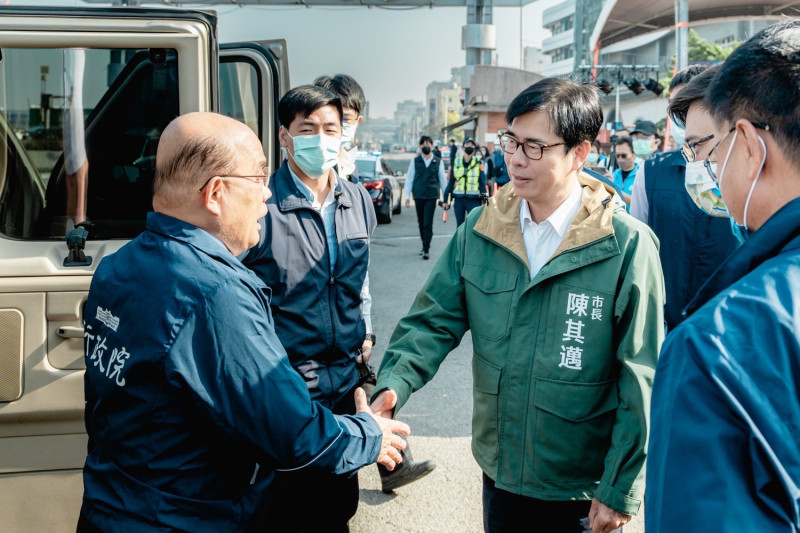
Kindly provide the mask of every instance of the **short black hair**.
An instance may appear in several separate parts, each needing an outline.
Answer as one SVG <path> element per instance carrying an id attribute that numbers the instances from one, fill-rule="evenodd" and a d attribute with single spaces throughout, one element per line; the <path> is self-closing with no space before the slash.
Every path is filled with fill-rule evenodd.
<path id="1" fill-rule="evenodd" d="M 707 109 L 707 104 L 704 100 L 707 90 L 720 68 L 720 65 L 716 65 L 703 71 L 691 79 L 681 91 L 671 99 L 668 108 L 668 113 L 680 127 L 685 127 L 686 116 L 691 105 L 698 104 Z"/>
<path id="2" fill-rule="evenodd" d="M 740 119 L 766 123 L 776 143 L 796 167 L 800 167 L 800 19 L 790 18 L 776 23 L 762 30 L 734 50 L 724 63 L 709 87 L 707 97 L 708 108 L 717 126 L 728 126 Z"/>
<path id="3" fill-rule="evenodd" d="M 602 125 L 603 117 L 602 109 L 596 88 L 592 85 L 579 83 L 565 79 L 552 77 L 543 79 L 524 90 L 514 98 L 507 110 L 505 117 L 506 123 L 511 126 L 515 118 L 529 112 L 542 111 L 548 116 L 555 134 L 564 140 L 566 152 L 584 141 L 594 141 Z"/>
<path id="4" fill-rule="evenodd" d="M 332 77 L 328 76 L 320 76 L 314 81 L 314 85 L 324 88 L 333 93 L 339 97 L 343 108 L 349 108 L 353 109 L 360 115 L 366 106 L 365 96 L 362 87 L 351 76 L 344 74 L 337 74 Z"/>
<path id="5" fill-rule="evenodd" d="M 432 144 L 433 144 L 433 140 L 430 136 L 424 135 L 420 137 L 419 145 L 420 145 L 424 144 L 426 141 L 431 143 Z"/>
<path id="6" fill-rule="evenodd" d="M 668 91 L 671 92 L 679 85 L 685 85 L 689 83 L 691 79 L 698 75 L 707 69 L 708 67 L 704 65 L 692 65 L 683 69 L 674 75 L 670 83 Z"/>
<path id="7" fill-rule="evenodd" d="M 615 147 L 622 145 L 627 145 L 631 150 L 633 153 L 633 146 L 632 141 L 630 137 L 617 137 L 616 141 L 614 143 Z"/>
<path id="8" fill-rule="evenodd" d="M 326 106 L 334 106 L 337 110 L 341 121 L 343 114 L 341 100 L 333 93 L 323 88 L 313 85 L 302 85 L 288 91 L 281 99 L 278 106 L 278 116 L 281 125 L 288 129 L 290 124 L 294 121 L 297 116 L 302 114 L 303 117 L 307 117 L 316 110 Z"/>

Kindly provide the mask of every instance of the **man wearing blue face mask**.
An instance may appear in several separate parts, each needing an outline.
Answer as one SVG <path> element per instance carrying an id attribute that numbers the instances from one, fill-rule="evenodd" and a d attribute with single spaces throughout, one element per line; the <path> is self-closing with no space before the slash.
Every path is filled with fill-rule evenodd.
<path id="1" fill-rule="evenodd" d="M 727 212 L 714 207 L 710 197 L 715 187 L 704 167 L 703 161 L 713 145 L 713 121 L 702 98 L 717 69 L 693 66 L 691 71 L 679 73 L 675 78 L 683 81 L 670 92 L 669 115 L 681 128 L 685 128 L 685 143 L 680 149 L 654 155 L 644 162 L 634 184 L 631 214 L 649 225 L 659 239 L 662 265 L 667 296 L 664 315 L 668 330 L 676 328 L 684 319 L 682 312 L 684 308 L 723 260 L 736 248 L 736 242 L 728 231 Z M 698 209 L 697 205 L 707 206 L 708 211 Z"/>
<path id="2" fill-rule="evenodd" d="M 367 362 L 376 339 L 365 319 L 362 307 L 365 290 L 368 296 L 369 240 L 377 224 L 373 206 L 365 188 L 338 177 L 334 169 L 339 162 L 343 119 L 342 101 L 337 95 L 321 87 L 306 85 L 289 90 L 279 103 L 278 112 L 281 125 L 278 136 L 289 157 L 272 177 L 270 185 L 272 196 L 267 202 L 268 211 L 261 225 L 261 241 L 242 259 L 271 289 L 270 305 L 277 334 L 294 368 L 304 379 L 312 399 L 342 415 L 354 410 L 353 391 L 360 383 L 359 364 Z M 356 512 L 359 496 L 357 476 L 343 477 L 316 474 L 299 470 L 277 474 L 268 508 L 269 523 L 263 527 L 271 531 L 335 532 L 348 530 L 348 521 Z M 314 512 L 308 512 L 308 491 L 321 496 L 314 498 Z"/>
<path id="3" fill-rule="evenodd" d="M 744 241 L 707 282 L 687 308 L 688 319 L 667 337 L 659 358 L 652 397 L 646 496 L 648 533 L 718 531 L 725 532 L 756 531 L 766 533 L 800 530 L 800 449 L 797 442 L 800 425 L 800 185 L 800 20 L 787 18 L 753 36 L 730 55 L 712 81 L 705 97 L 714 125 L 714 145 L 705 162 Z"/>

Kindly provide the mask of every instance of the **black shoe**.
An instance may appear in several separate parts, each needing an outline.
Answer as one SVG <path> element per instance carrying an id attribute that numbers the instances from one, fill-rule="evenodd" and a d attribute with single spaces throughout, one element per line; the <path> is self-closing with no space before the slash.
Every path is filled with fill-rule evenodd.
<path id="1" fill-rule="evenodd" d="M 429 474 L 436 466 L 432 459 L 420 462 L 414 462 L 402 463 L 392 471 L 381 469 L 381 476 L 382 492 L 389 494 L 395 489 L 404 486 L 417 480 Z"/>
<path id="2" fill-rule="evenodd" d="M 427 252 L 423 252 L 422 257 L 423 260 L 428 260 L 429 258 L 429 253 Z"/>

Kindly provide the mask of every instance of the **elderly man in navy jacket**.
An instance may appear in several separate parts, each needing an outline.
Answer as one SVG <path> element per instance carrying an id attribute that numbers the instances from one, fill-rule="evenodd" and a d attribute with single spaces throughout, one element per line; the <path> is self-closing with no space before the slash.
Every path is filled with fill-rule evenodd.
<path id="1" fill-rule="evenodd" d="M 85 306 L 86 392 L 86 420 L 89 442 L 84 474 L 85 489 L 78 531 L 242 531 L 250 528 L 276 471 L 302 469 L 348 474 L 376 461 L 391 467 L 398 458 L 403 440 L 391 431 L 407 432 L 407 426 L 374 417 L 369 410 L 363 390 L 356 391 L 357 414 L 340 416 L 313 402 L 301 377 L 294 371 L 275 334 L 269 308 L 269 289 L 235 257 L 259 241 L 259 218 L 265 214 L 269 175 L 259 139 L 242 123 L 211 113 L 193 113 L 174 120 L 164 131 L 158 148 L 152 213 L 148 215 L 145 232 L 99 264 Z"/>

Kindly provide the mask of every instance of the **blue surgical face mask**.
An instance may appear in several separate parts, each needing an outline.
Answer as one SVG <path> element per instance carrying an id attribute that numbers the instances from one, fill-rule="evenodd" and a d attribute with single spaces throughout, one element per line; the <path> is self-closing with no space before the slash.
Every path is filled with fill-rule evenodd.
<path id="1" fill-rule="evenodd" d="M 599 154 L 592 152 L 590 152 L 587 157 L 587 158 L 586 162 L 591 166 L 596 166 L 597 163 L 599 159 Z"/>
<path id="2" fill-rule="evenodd" d="M 752 195 L 759 179 L 766 159 L 767 149 L 763 140 L 759 135 L 758 139 L 762 147 L 763 153 L 762 161 L 759 166 L 758 172 L 752 184 L 745 202 L 743 217 L 743 224 L 738 224 L 732 216 L 730 216 L 731 226 L 731 230 L 734 237 L 742 244 L 752 235 L 747 223 L 747 216 Z M 725 170 L 738 134 L 738 129 L 733 137 L 721 169 L 719 175 L 719 179 L 720 189 L 723 176 Z"/>
<path id="3" fill-rule="evenodd" d="M 632 144 L 634 153 L 639 157 L 643 158 L 649 156 L 653 151 L 652 145 L 651 141 L 644 139 L 635 139 Z"/>
<path id="4" fill-rule="evenodd" d="M 287 130 L 287 134 L 293 142 L 294 154 L 289 154 L 301 170 L 311 179 L 318 179 L 324 175 L 337 164 L 341 142 L 339 138 L 321 134 L 291 136 Z"/>

